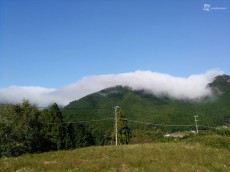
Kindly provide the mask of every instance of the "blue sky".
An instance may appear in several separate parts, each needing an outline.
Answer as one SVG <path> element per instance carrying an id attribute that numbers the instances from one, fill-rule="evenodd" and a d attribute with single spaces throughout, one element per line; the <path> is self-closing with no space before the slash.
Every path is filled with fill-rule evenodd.
<path id="1" fill-rule="evenodd" d="M 38 86 L 54 88 L 59 88 L 75 82 L 85 76 L 107 74 L 115 74 L 140 70 L 148 70 L 183 77 L 204 72 L 210 69 L 217 68 L 223 70 L 226 74 L 230 74 L 230 1 L 226 0 L 207 1 L 161 0 L 157 1 L 149 0 L 61 0 L 1 0 L 0 5 L 0 89 L 11 85 L 28 86 Z M 211 10 L 209 12 L 202 10 L 204 3 L 208 3 L 213 7 L 226 7 L 226 10 Z"/>

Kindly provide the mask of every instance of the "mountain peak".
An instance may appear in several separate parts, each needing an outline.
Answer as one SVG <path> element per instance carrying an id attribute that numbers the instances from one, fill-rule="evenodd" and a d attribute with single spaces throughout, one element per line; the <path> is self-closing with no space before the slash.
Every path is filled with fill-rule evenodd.
<path id="1" fill-rule="evenodd" d="M 132 89 L 126 86 L 122 86 L 118 85 L 114 87 L 110 87 L 102 90 L 98 92 L 98 94 L 103 95 L 117 94 L 126 92 L 131 90 Z"/>
<path id="2" fill-rule="evenodd" d="M 220 75 L 216 77 L 215 76 L 215 80 L 211 83 L 207 85 L 214 91 L 214 92 L 219 94 L 226 93 L 230 93 L 230 76 L 228 75 Z"/>

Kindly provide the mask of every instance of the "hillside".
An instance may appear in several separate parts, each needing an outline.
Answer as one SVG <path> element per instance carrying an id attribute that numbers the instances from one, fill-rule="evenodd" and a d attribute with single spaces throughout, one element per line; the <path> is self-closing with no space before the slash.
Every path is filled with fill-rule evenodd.
<path id="1" fill-rule="evenodd" d="M 220 75 L 222 76 L 217 76 L 213 82 L 208 85 L 210 87 L 214 90 L 214 92 L 221 94 L 224 93 L 230 93 L 230 76 L 226 75 Z"/>
<path id="2" fill-rule="evenodd" d="M 182 143 L 161 143 L 149 144 L 116 146 L 91 147 L 66 151 L 60 151 L 37 154 L 29 154 L 14 158 L 4 158 L 0 159 L 0 171 L 74 171 L 131 171 L 197 171 L 230 171 L 229 150 L 223 149 L 218 149 L 197 143 Z"/>
<path id="3" fill-rule="evenodd" d="M 78 100 L 72 102 L 62 110 L 66 120 L 72 120 L 76 121 L 109 118 L 113 118 L 113 107 L 117 105 L 121 107 L 125 113 L 126 117 L 131 120 L 143 121 L 145 122 L 163 124 L 174 124 L 187 125 L 194 124 L 194 115 L 199 115 L 199 125 L 218 126 L 228 124 L 230 123 L 230 76 L 225 75 L 221 76 L 218 76 L 213 82 L 208 85 L 215 92 L 214 96 L 198 101 L 188 101 L 178 100 L 167 97 L 157 97 L 142 90 L 138 91 L 134 91 L 127 87 L 123 87 L 119 86 L 106 89 L 96 93 L 94 93 Z M 180 128 L 175 127 L 170 129 L 176 130 Z"/>

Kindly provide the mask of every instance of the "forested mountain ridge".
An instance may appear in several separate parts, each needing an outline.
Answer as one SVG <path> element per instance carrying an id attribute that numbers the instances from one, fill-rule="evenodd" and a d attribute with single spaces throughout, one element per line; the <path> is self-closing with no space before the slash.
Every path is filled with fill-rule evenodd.
<path id="1" fill-rule="evenodd" d="M 226 75 L 219 75 L 221 76 L 217 76 L 213 82 L 209 84 L 207 85 L 212 88 L 215 93 L 230 93 L 230 76 Z"/>
<path id="2" fill-rule="evenodd" d="M 113 117 L 113 107 L 117 105 L 123 108 L 127 118 L 129 119 L 153 123 L 170 124 L 194 124 L 194 115 L 199 115 L 199 123 L 202 125 L 216 126 L 230 123 L 230 76 L 226 75 L 220 75 L 222 76 L 217 76 L 213 82 L 206 86 L 209 87 L 214 91 L 214 95 L 198 101 L 179 100 L 168 97 L 158 97 L 147 93 L 143 90 L 135 91 L 127 87 L 118 86 L 102 90 L 72 102 L 63 109 L 63 114 L 67 120 L 81 120 L 98 119 L 108 117 Z"/>

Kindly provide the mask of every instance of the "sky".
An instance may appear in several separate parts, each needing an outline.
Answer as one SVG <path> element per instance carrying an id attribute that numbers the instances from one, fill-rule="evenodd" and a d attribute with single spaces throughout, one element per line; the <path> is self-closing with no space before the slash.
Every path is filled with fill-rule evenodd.
<path id="1" fill-rule="evenodd" d="M 194 75 L 203 75 L 207 72 L 214 69 L 218 73 L 230 74 L 230 1 L 226 0 L 205 1 L 163 0 L 156 1 L 148 0 L 76 0 L 19 0 L 0 0 L 0 91 L 15 88 L 39 88 L 50 91 L 65 88 L 72 84 L 81 82 L 85 78 L 92 76 L 115 75 L 119 76 L 127 73 L 149 72 L 169 75 L 175 77 L 187 79 Z M 204 4 L 210 4 L 209 11 L 203 10 Z M 220 7 L 223 9 L 214 9 Z M 94 84 L 90 82 L 86 84 Z"/>

